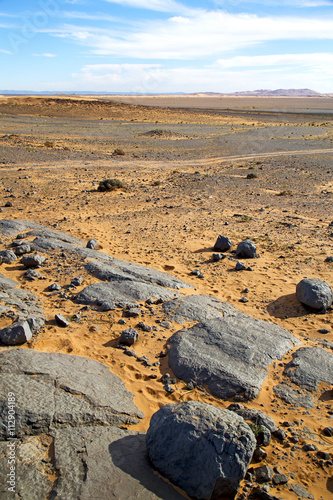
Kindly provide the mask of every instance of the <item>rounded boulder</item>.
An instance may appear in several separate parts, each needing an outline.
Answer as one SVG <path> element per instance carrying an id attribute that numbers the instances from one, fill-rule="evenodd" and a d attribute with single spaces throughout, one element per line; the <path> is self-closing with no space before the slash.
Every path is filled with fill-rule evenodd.
<path id="1" fill-rule="evenodd" d="M 191 401 L 184 403 L 165 405 L 153 415 L 146 436 L 146 444 L 149 457 L 154 467 L 175 485 L 181 488 L 191 497 L 196 499 L 235 498 L 240 482 L 245 476 L 256 446 L 256 440 L 250 428 L 240 416 L 232 412 L 203 403 Z"/>
<path id="2" fill-rule="evenodd" d="M 328 283 L 324 281 L 315 278 L 313 279 L 304 279 L 299 282 L 296 287 L 296 295 L 298 300 L 302 303 L 316 310 L 322 310 L 326 311 L 332 305 L 333 299 L 333 293 L 332 289 Z"/>

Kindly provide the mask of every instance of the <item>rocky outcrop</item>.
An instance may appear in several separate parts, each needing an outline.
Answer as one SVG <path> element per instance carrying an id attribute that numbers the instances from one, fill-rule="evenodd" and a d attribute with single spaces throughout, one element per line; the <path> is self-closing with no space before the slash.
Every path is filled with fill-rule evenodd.
<path id="1" fill-rule="evenodd" d="M 201 499 L 224 498 L 234 498 L 240 482 L 245 475 L 256 445 L 256 440 L 251 430 L 241 417 L 231 412 L 202 403 L 193 401 L 189 402 L 165 406 L 153 415 L 146 437 L 147 450 L 151 461 L 160 473 L 189 494 L 191 498 Z"/>
<path id="2" fill-rule="evenodd" d="M 331 385 L 333 378 L 333 354 L 322 348 L 316 347 L 313 348 L 305 347 L 297 350 L 293 355 L 293 360 L 288 363 L 284 371 L 284 375 L 297 385 L 302 387 L 310 391 L 316 390 L 321 382 L 325 382 Z"/>
<path id="3" fill-rule="evenodd" d="M 173 335 L 170 340 L 169 359 L 169 366 L 177 377 L 187 382 L 193 381 L 197 384 L 208 387 L 209 391 L 215 396 L 224 399 L 237 396 L 238 400 L 251 400 L 257 396 L 267 375 L 268 367 L 275 359 L 279 359 L 295 345 L 301 345 L 300 341 L 285 329 L 271 323 L 253 319 L 246 315 L 241 314 L 233 316 L 218 318 L 199 323 L 187 330 L 183 330 Z"/>

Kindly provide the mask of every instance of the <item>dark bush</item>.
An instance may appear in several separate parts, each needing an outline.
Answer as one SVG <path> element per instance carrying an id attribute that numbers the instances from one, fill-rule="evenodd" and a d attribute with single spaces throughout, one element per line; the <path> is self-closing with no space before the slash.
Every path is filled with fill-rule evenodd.
<path id="1" fill-rule="evenodd" d="M 99 183 L 98 190 L 98 191 L 102 192 L 111 191 L 118 189 L 121 189 L 126 187 L 124 183 L 118 179 L 105 179 Z"/>

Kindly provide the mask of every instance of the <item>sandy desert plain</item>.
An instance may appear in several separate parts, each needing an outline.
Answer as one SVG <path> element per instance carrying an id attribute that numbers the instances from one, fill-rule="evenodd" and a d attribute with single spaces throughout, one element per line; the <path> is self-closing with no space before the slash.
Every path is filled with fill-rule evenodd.
<path id="1" fill-rule="evenodd" d="M 333 342 L 333 310 L 321 315 L 311 312 L 296 300 L 295 285 L 304 278 L 318 278 L 333 285 L 333 263 L 325 260 L 333 254 L 333 98 L 233 98 L 168 96 L 164 97 L 4 97 L 0 99 L 0 153 L 1 219 L 31 220 L 87 241 L 92 238 L 98 239 L 100 251 L 115 257 L 164 271 L 193 285 L 196 293 L 215 296 L 255 318 L 273 322 L 289 330 L 307 347 Z M 84 280 L 78 291 L 95 279 L 77 262 L 64 258 L 62 262 L 50 258 L 40 271 L 47 279 L 30 282 L 23 279 L 24 267 L 17 263 L 1 265 L 1 274 L 19 281 L 21 288 L 30 290 L 40 298 L 47 318 L 46 328 L 25 347 L 39 351 L 68 353 L 88 357 L 103 363 L 122 379 L 135 397 L 134 401 L 146 417 L 132 429 L 146 432 L 152 414 L 164 404 L 195 400 L 226 408 L 231 401 L 222 401 L 199 389 L 188 391 L 182 381 L 178 381 L 172 394 L 166 393 L 158 377 L 169 370 L 166 358 L 161 358 L 156 380 L 148 378 L 152 371 L 114 347 L 124 327 L 118 323 L 120 311 L 105 313 L 92 308 L 85 311 L 79 324 L 73 321 L 66 329 L 56 326 L 53 315 L 60 311 L 69 319 L 83 307 L 49 293 L 45 288 L 56 280 L 64 287 L 74 276 L 81 275 Z M 301 448 L 305 442 L 315 443 L 319 449 L 333 454 L 333 438 L 324 443 L 320 436 L 322 428 L 332 425 L 333 391 L 323 383 L 315 394 L 316 406 L 310 409 L 290 405 L 277 398 L 272 389 L 281 379 L 283 368 L 291 359 L 291 352 L 281 362 L 272 364 L 259 397 L 245 406 L 260 409 L 272 417 L 278 425 L 286 421 L 293 422 L 300 436 L 306 426 L 314 433 L 300 439 L 297 450 L 290 456 L 290 443 L 272 440 L 265 463 L 295 477 L 293 482 L 303 485 L 316 500 L 333 498 L 333 469 L 320 464 Z M 229 237 L 235 246 L 247 237 L 255 242 L 260 257 L 246 262 L 254 270 L 236 272 L 233 255 L 218 262 L 212 262 L 213 246 L 219 234 Z M 136 352 L 153 360 L 163 348 L 166 340 L 181 327 L 173 323 L 170 329 L 160 328 L 157 334 L 142 335 L 135 346 Z M 103 193 L 97 190 L 100 180 L 114 177 L 124 183 L 125 188 Z M 270 488 L 270 493 L 285 500 L 300 498 L 287 485 Z M 154 315 L 147 312 L 144 317 L 145 324 L 156 326 Z M 0 328 L 12 323 L 10 318 L 1 316 Z M 128 318 L 126 326 L 136 327 L 138 318 Z M 12 239 L 3 236 L 1 247 L 6 249 Z M 200 269 L 203 278 L 190 274 Z M 246 303 L 240 301 L 245 294 L 248 299 Z"/>

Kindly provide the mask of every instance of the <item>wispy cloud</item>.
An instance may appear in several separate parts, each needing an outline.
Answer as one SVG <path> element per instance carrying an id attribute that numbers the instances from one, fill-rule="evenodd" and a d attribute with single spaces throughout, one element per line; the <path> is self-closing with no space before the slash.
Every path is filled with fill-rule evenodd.
<path id="1" fill-rule="evenodd" d="M 237 0 L 237 4 L 235 1 L 235 4 L 239 6 L 248 4 L 257 5 L 262 4 L 266 6 L 280 6 L 302 8 L 313 8 L 318 7 L 333 6 L 332 0 Z M 220 7 L 226 7 L 226 8 L 230 6 L 230 0 L 215 0 L 214 4 Z"/>
<path id="2" fill-rule="evenodd" d="M 288 54 L 249 56 L 239 56 L 227 59 L 220 59 L 216 61 L 216 67 L 225 69 L 227 68 L 272 67 L 277 67 L 282 68 L 286 66 L 292 66 L 293 68 L 308 67 L 313 67 L 313 68 L 325 66 L 333 68 L 333 53 L 305 53 L 303 54 Z"/>
<path id="3" fill-rule="evenodd" d="M 74 11 L 63 11 L 59 14 L 61 18 L 74 19 L 90 20 L 99 21 L 112 22 L 116 22 L 119 20 L 117 17 L 108 15 L 104 13 L 100 13 L 90 14 L 84 12 Z"/>
<path id="4" fill-rule="evenodd" d="M 37 53 L 33 53 L 32 56 L 39 57 L 43 57 L 52 58 L 57 57 L 57 55 L 52 53 L 43 53 L 39 54 Z"/>
<path id="5" fill-rule="evenodd" d="M 6 54 L 11 55 L 14 54 L 10 51 L 4 49 L 0 49 L 0 52 Z"/>
<path id="6" fill-rule="evenodd" d="M 150 10 L 162 12 L 175 13 L 182 13 L 189 12 L 194 10 L 176 1 L 172 0 L 104 0 L 110 3 L 113 3 L 124 6 Z"/>
<path id="7" fill-rule="evenodd" d="M 73 88 L 84 90 L 95 89 L 101 91 L 115 92 L 119 91 L 141 93 L 158 93 L 179 92 L 185 89 L 189 92 L 211 91 L 230 92 L 245 90 L 254 90 L 260 88 L 299 88 L 304 86 L 324 92 L 332 92 L 333 64 L 326 65 L 332 61 L 325 59 L 326 55 L 321 54 L 321 63 L 309 64 L 303 67 L 297 67 L 291 63 L 283 67 L 277 66 L 269 67 L 264 59 L 261 63 L 257 60 L 252 64 L 253 68 L 242 69 L 239 62 L 233 60 L 234 67 L 219 67 L 215 65 L 198 68 L 193 67 L 167 68 L 160 64 L 130 64 L 88 65 L 82 68 L 81 72 L 73 74 Z"/>
<path id="8" fill-rule="evenodd" d="M 332 20 L 328 19 L 313 18 L 260 16 L 244 14 L 233 14 L 216 11 L 207 11 L 196 15 L 171 17 L 164 21 L 154 21 L 138 24 L 130 28 L 123 29 L 119 28 L 106 30 L 72 25 L 65 26 L 53 35 L 69 38 L 78 43 L 85 45 L 92 53 L 100 55 L 113 55 L 119 57 L 128 57 L 140 59 L 155 59 L 192 60 L 207 57 L 216 57 L 234 50 L 257 46 L 269 41 L 292 40 L 333 40 Z"/>

